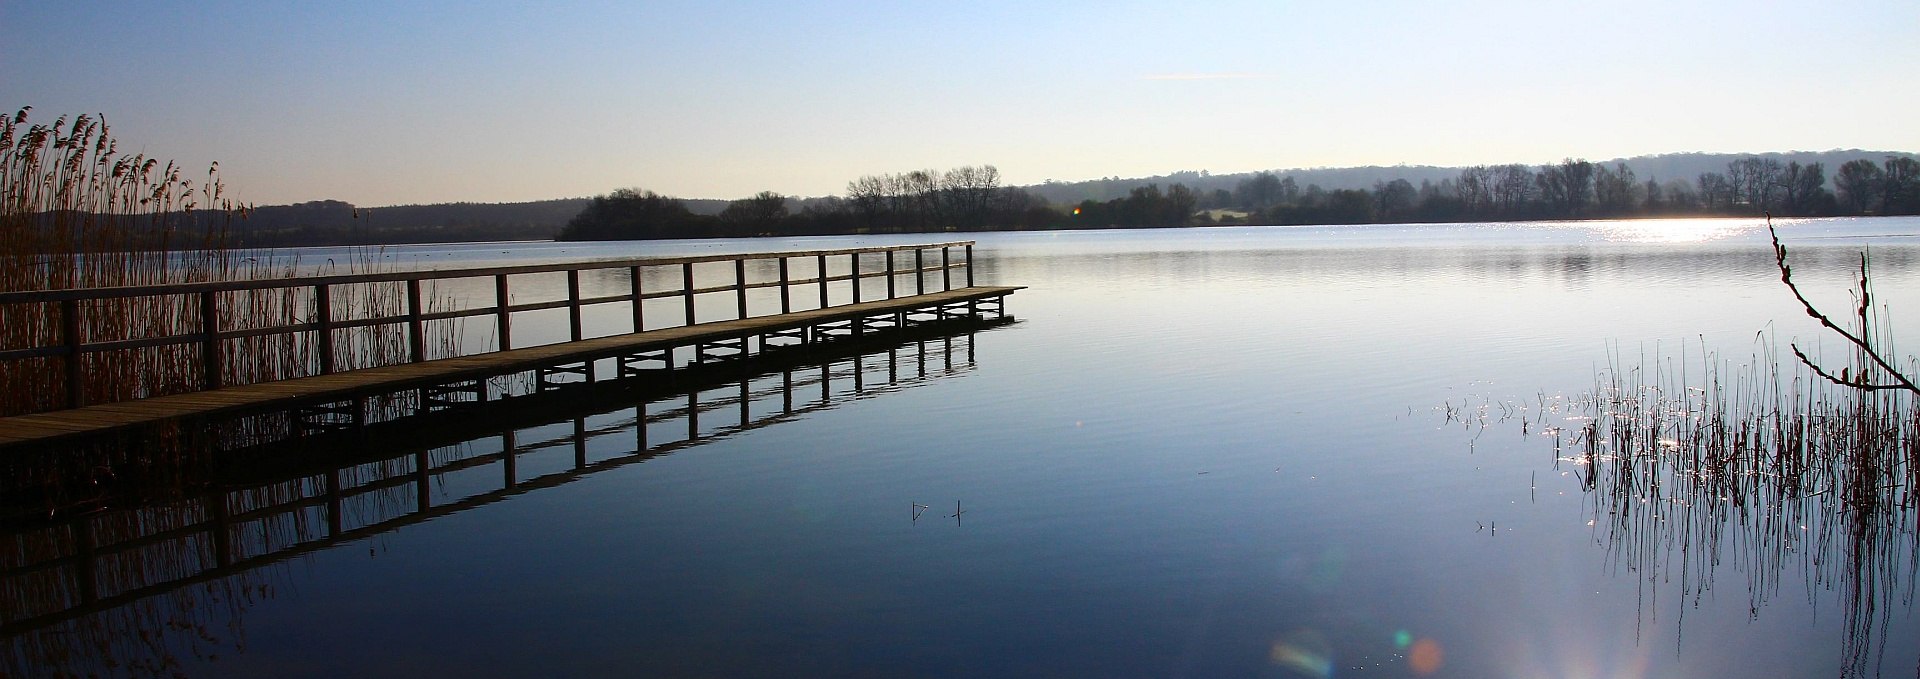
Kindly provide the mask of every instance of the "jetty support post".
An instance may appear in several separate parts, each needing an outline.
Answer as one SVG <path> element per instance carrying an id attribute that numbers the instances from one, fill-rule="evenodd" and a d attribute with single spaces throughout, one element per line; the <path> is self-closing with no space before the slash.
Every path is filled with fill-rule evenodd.
<path id="1" fill-rule="evenodd" d="M 859 262 L 859 251 L 849 253 L 849 265 L 851 284 L 852 297 L 851 302 L 857 304 L 861 302 L 861 278 Z"/>
<path id="2" fill-rule="evenodd" d="M 644 294 L 642 278 L 642 267 L 638 265 L 629 266 L 631 296 L 631 312 L 633 332 L 637 333 L 645 331 L 644 314 Z"/>
<path id="3" fill-rule="evenodd" d="M 790 276 L 788 258 L 784 255 L 779 257 L 778 265 L 779 285 L 781 308 L 782 314 L 791 313 Z"/>
<path id="4" fill-rule="evenodd" d="M 409 343 L 412 363 L 426 361 L 426 354 L 422 296 L 420 279 L 407 280 L 408 318 Z"/>
<path id="5" fill-rule="evenodd" d="M 496 305 L 494 310 L 499 349 L 503 351 L 513 349 L 513 344 L 511 338 L 511 316 L 510 295 L 508 279 L 506 274 L 495 274 L 495 289 Z"/>
<path id="6" fill-rule="evenodd" d="M 209 290 L 200 293 L 201 331 L 202 376 L 203 388 L 208 390 L 219 389 L 222 385 L 222 354 L 219 334 L 220 330 L 217 293 Z"/>
<path id="7" fill-rule="evenodd" d="M 737 318 L 745 320 L 748 316 L 748 289 L 746 279 L 745 257 L 734 259 L 734 273 L 737 308 Z"/>
<path id="8" fill-rule="evenodd" d="M 691 326 L 695 324 L 695 296 L 693 262 L 682 263 L 682 289 L 684 304 L 684 325 Z"/>
<path id="9" fill-rule="evenodd" d="M 819 285 L 819 294 L 820 308 L 824 309 L 829 306 L 827 263 L 827 258 L 825 254 L 821 254 L 816 257 L 817 278 L 816 279 Z"/>
<path id="10" fill-rule="evenodd" d="M 570 269 L 566 272 L 568 295 L 569 327 L 571 340 L 577 342 L 583 340 L 583 329 L 579 273 L 578 269 Z"/>
<path id="11" fill-rule="evenodd" d="M 61 301 L 62 337 L 65 350 L 63 364 L 67 406 L 71 408 L 78 408 L 85 405 L 82 346 L 83 341 L 79 300 L 69 299 Z"/>
<path id="12" fill-rule="evenodd" d="M 320 283 L 313 286 L 312 301 L 315 315 L 316 335 L 317 368 L 321 374 L 332 374 L 336 369 L 332 316 L 332 307 L 329 284 Z"/>
<path id="13" fill-rule="evenodd" d="M 885 261 L 887 273 L 887 299 L 891 300 L 897 298 L 896 289 L 896 281 L 895 250 L 890 249 L 885 252 Z"/>

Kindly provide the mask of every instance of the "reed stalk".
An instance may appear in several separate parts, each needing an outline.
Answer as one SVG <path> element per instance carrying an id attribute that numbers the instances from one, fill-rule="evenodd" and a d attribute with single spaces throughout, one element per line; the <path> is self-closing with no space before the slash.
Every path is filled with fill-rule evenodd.
<path id="1" fill-rule="evenodd" d="M 49 125 L 30 121 L 30 106 L 0 120 L 0 291 L 32 291 L 286 278 L 299 271 L 298 259 L 240 247 L 233 228 L 252 208 L 227 197 L 216 162 L 198 182 L 176 163 L 123 152 L 100 115 L 62 116 Z M 26 494 L 63 494 L 46 502 L 67 507 L 92 486 L 136 482 L 163 489 L 170 469 L 214 449 L 239 446 L 285 436 L 291 428 L 287 415 L 268 415 L 226 422 L 213 432 L 152 431 L 138 444 L 94 444 L 10 460 L 0 497 L 18 505 Z M 199 347 L 189 343 L 138 349 L 91 352 L 83 355 L 79 401 L 103 403 L 200 390 L 207 367 Z M 81 302 L 78 329 L 84 341 L 135 340 L 195 334 L 203 323 L 200 299 L 194 295 L 164 295 Z M 224 384 L 239 385 L 318 373 L 318 340 L 309 333 L 277 333 L 226 340 L 216 370 Z M 0 361 L 0 417 L 60 409 L 69 403 L 62 356 Z M 318 316 L 305 290 L 281 288 L 217 293 L 215 303 L 223 331 L 302 324 Z M 58 303 L 0 304 L 0 351 L 61 345 L 63 314 Z M 335 364 L 343 369 L 393 364 L 408 359 L 404 332 L 392 325 L 337 331 Z M 395 286 L 367 284 L 334 291 L 334 319 L 398 315 L 407 301 Z M 343 264 L 349 274 L 379 267 L 378 253 L 368 249 Z M 403 397 L 374 403 L 372 416 L 379 420 L 411 407 Z M 458 328 L 444 324 L 433 331 L 445 353 Z"/>

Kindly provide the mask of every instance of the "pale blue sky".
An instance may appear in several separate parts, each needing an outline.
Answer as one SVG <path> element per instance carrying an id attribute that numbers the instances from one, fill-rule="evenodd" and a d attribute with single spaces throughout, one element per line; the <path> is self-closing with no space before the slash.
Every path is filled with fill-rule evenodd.
<path id="1" fill-rule="evenodd" d="M 211 2 L 193 3 L 0 0 L 0 108 L 33 105 L 38 122 L 66 113 L 104 112 L 125 146 L 198 166 L 217 159 L 236 196 L 261 205 L 329 198 L 365 205 L 452 201 L 511 201 L 592 195 L 631 185 L 685 197 L 737 198 L 765 189 L 798 196 L 838 193 L 857 175 L 994 163 L 1009 182 L 1347 165 L 1527 163 L 1685 151 L 1920 150 L 1920 3 L 1912 0 L 1797 2 L 1643 0 L 1395 2 L 726 3 Z"/>

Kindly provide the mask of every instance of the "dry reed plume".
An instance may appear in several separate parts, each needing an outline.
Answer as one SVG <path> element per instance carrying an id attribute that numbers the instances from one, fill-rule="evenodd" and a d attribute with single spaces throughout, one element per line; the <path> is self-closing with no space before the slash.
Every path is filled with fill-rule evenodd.
<path id="1" fill-rule="evenodd" d="M 60 118 L 50 125 L 30 123 L 27 107 L 0 122 L 0 291 L 28 291 L 178 283 L 249 278 L 267 274 L 261 261 L 231 247 L 227 227 L 248 209 L 224 197 L 216 164 L 200 184 L 184 176 L 181 167 L 139 154 L 124 155 L 100 118 L 84 115 Z M 200 360 L 190 346 L 94 353 L 86 356 L 85 402 L 104 402 L 189 390 L 196 384 Z M 192 333 L 201 319 L 194 299 L 177 296 L 94 301 L 81 305 L 81 333 L 85 338 L 140 338 Z M 0 416 L 56 409 L 69 400 L 56 357 L 0 362 Z M 13 349 L 58 344 L 61 328 L 57 303 L 0 305 L 0 348 Z M 270 352 L 237 353 L 224 371 L 242 382 L 286 369 Z M 252 320 L 276 299 L 222 299 L 224 317 Z"/>
<path id="2" fill-rule="evenodd" d="M 187 178 L 179 164 L 122 152 L 101 117 L 81 115 L 44 124 L 30 122 L 28 107 L 0 119 L 0 292 L 36 291 L 289 278 L 300 264 L 289 256 L 240 248 L 232 229 L 251 209 L 226 197 L 216 163 L 201 182 Z M 205 453 L 205 446 L 228 447 L 284 436 L 290 427 L 289 417 L 270 415 L 229 421 L 189 442 L 181 432 L 150 432 L 138 447 L 111 442 L 13 459 L 0 494 L 10 505 L 83 501 L 91 485 L 134 482 L 162 487 L 169 468 Z M 80 394 L 68 394 L 62 355 L 0 361 L 0 417 L 60 409 L 75 401 L 92 404 L 187 392 L 202 388 L 208 367 L 196 342 L 140 348 L 88 351 L 81 359 Z M 84 342 L 103 342 L 189 336 L 201 331 L 203 320 L 199 295 L 175 293 L 79 301 L 78 330 Z M 317 373 L 319 344 L 311 332 L 281 332 L 223 340 L 216 371 L 222 384 L 239 385 Z M 218 328 L 228 332 L 304 324 L 318 315 L 306 289 L 268 288 L 215 293 Z M 0 350 L 61 346 L 63 330 L 60 302 L 0 303 Z M 404 331 L 390 324 L 339 331 L 334 338 L 335 364 L 342 370 L 398 363 L 408 358 Z M 407 301 L 399 285 L 362 283 L 336 286 L 331 313 L 337 319 L 384 317 L 401 313 Z M 339 265 L 345 273 L 370 272 L 378 263 L 376 252 L 364 251 Z M 404 396 L 372 404 L 375 419 L 405 410 Z M 442 322 L 431 333 L 446 356 L 456 328 Z"/>

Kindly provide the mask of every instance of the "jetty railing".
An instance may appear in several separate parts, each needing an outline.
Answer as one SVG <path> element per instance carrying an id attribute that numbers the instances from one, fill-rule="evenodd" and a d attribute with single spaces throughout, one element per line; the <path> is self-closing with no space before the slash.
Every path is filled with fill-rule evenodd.
<path id="1" fill-rule="evenodd" d="M 736 375 L 695 375 L 637 398 L 549 396 L 545 403 L 487 414 L 480 428 L 429 428 L 401 442 L 339 451 L 327 445 L 323 457 L 256 456 L 283 461 L 254 470 L 226 470 L 235 476 L 209 478 L 202 494 L 53 516 L 44 511 L 0 522 L 0 637 L 31 637 L 54 648 L 85 648 L 84 658 L 114 645 L 83 643 L 108 635 L 216 611 L 199 585 L 227 578 L 243 584 L 259 569 L 438 518 L 515 498 L 841 406 L 863 396 L 890 393 L 962 376 L 976 369 L 975 338 L 970 329 L 937 331 L 897 342 L 842 349 L 826 356 L 793 356 L 777 366 Z M 8 664 L 0 653 L 0 673 L 47 674 Z M 154 635 L 192 634 L 193 627 L 169 625 Z M 106 615 L 117 624 L 76 624 L 77 619 Z M 227 593 L 227 601 L 246 606 L 254 598 Z M 135 654 L 153 647 L 130 644 Z"/>
<path id="2" fill-rule="evenodd" d="M 60 363 L 66 408 L 85 407 L 86 355 L 198 344 L 199 390 L 223 387 L 222 367 L 230 342 L 268 336 L 304 336 L 310 371 L 327 375 L 341 369 L 335 346 L 340 333 L 363 328 L 404 327 L 406 341 L 405 362 L 429 360 L 426 327 L 429 322 L 490 316 L 500 351 L 513 349 L 514 314 L 567 308 L 569 339 L 583 340 L 583 311 L 597 305 L 629 303 L 632 332 L 696 323 L 696 299 L 732 295 L 734 318 L 749 318 L 749 291 L 777 288 L 780 314 L 836 306 L 828 287 L 843 281 L 850 287 L 850 305 L 878 298 L 883 286 L 886 299 L 954 289 L 956 268 L 964 273 L 964 286 L 974 286 L 973 241 L 948 242 L 840 249 L 675 257 L 658 257 L 548 264 L 307 276 L 276 279 L 33 291 L 0 292 L 0 305 L 39 305 L 58 309 L 60 331 L 55 343 L 0 348 L 0 363 L 50 358 Z M 182 296 L 196 301 L 189 322 L 198 332 L 147 337 L 88 337 L 83 327 L 86 307 L 104 300 Z M 223 304 L 221 295 L 262 291 L 293 292 L 305 309 L 303 322 L 255 327 L 226 316 L 245 305 Z M 405 285 L 405 312 L 363 318 L 337 317 L 333 291 L 344 286 L 387 283 Z M 433 310 L 427 303 L 428 284 L 435 281 L 492 278 L 493 305 Z M 565 273 L 565 298 L 514 303 L 511 298 L 513 277 Z M 581 283 L 582 272 L 624 270 L 631 286 L 616 295 L 584 296 Z M 695 279 L 696 264 L 731 263 L 732 280 L 701 285 Z M 677 267 L 678 286 L 665 289 L 645 289 L 648 270 Z M 670 319 L 648 317 L 645 301 L 668 298 L 684 300 Z M 774 261 L 777 277 L 751 281 L 748 263 Z M 794 262 L 812 263 L 811 275 L 796 277 Z M 845 273 L 832 273 L 828 266 L 846 261 Z"/>

